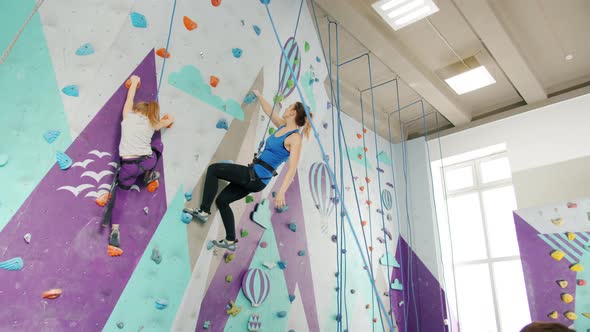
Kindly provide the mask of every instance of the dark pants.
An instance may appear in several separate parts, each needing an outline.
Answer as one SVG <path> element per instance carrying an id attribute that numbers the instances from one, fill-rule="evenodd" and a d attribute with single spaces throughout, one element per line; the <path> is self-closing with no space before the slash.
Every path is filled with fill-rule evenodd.
<path id="1" fill-rule="evenodd" d="M 202 211 L 209 212 L 218 190 L 218 179 L 230 182 L 221 192 L 218 196 L 215 202 L 220 212 L 226 232 L 226 239 L 232 242 L 236 240 L 234 216 L 229 204 L 246 196 L 250 193 L 259 192 L 267 186 L 259 178 L 255 181 L 250 181 L 250 176 L 248 167 L 241 165 L 225 163 L 216 163 L 210 165 L 207 170 L 201 206 Z"/>

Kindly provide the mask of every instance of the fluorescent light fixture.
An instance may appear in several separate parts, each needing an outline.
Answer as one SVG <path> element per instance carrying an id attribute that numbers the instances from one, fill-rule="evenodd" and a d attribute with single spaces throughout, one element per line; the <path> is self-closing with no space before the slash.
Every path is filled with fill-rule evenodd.
<path id="1" fill-rule="evenodd" d="M 495 80 L 484 66 L 480 66 L 473 69 L 471 69 L 444 80 L 458 95 L 461 95 L 484 87 L 493 84 L 497 82 Z"/>
<path id="2" fill-rule="evenodd" d="M 433 14 L 439 10 L 433 0 L 380 0 L 372 4 L 374 9 L 394 30 L 398 30 L 406 26 Z"/>

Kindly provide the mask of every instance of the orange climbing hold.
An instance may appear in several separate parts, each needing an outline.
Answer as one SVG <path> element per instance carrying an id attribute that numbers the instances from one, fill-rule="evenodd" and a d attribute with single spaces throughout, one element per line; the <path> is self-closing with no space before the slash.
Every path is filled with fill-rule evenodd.
<path id="1" fill-rule="evenodd" d="M 361 224 L 363 227 L 367 225 L 367 221 L 362 221 Z"/>
<path id="2" fill-rule="evenodd" d="M 365 181 L 368 183 L 372 182 L 371 181 L 369 177 L 365 177 Z"/>
<path id="3" fill-rule="evenodd" d="M 42 293 L 42 298 L 49 299 L 54 299 L 58 297 L 62 294 L 62 289 L 57 289 L 51 289 Z"/>
<path id="4" fill-rule="evenodd" d="M 364 147 L 364 151 L 367 152 L 368 150 L 368 148 L 366 147 Z"/>
<path id="5" fill-rule="evenodd" d="M 152 193 L 156 191 L 159 187 L 159 182 L 160 181 L 156 180 L 151 182 L 147 185 L 147 188 L 148 192 Z"/>
<path id="6" fill-rule="evenodd" d="M 125 82 L 125 86 L 128 90 L 130 88 L 131 84 L 131 80 L 129 79 Z M 141 82 L 138 82 L 137 87 L 135 88 L 140 88 L 141 84 Z"/>
<path id="7" fill-rule="evenodd" d="M 96 204 L 102 207 L 103 207 L 107 204 L 111 197 L 111 194 L 109 193 L 104 193 L 95 200 Z"/>
<path id="8" fill-rule="evenodd" d="M 217 7 L 221 4 L 221 0 L 211 0 L 211 4 L 215 7 Z"/>
<path id="9" fill-rule="evenodd" d="M 217 87 L 217 86 L 219 82 L 219 78 L 213 75 L 211 75 L 210 78 L 210 85 L 213 87 Z"/>
<path id="10" fill-rule="evenodd" d="M 362 160 L 363 157 L 362 154 L 358 154 L 358 159 Z"/>
<path id="11" fill-rule="evenodd" d="M 186 16 L 183 17 L 183 22 L 186 29 L 190 31 L 191 31 L 197 28 L 198 26 L 198 24 L 188 17 Z"/>
<path id="12" fill-rule="evenodd" d="M 367 205 L 371 205 L 372 203 L 372 201 L 371 200 L 367 200 L 366 203 Z"/>
<path id="13" fill-rule="evenodd" d="M 120 256 L 123 254 L 123 250 L 117 247 L 116 247 L 109 245 L 107 251 L 109 255 L 109 256 L 114 257 Z"/>
<path id="14" fill-rule="evenodd" d="M 359 133 L 356 134 L 356 135 L 358 139 L 361 139 L 362 137 L 363 136 Z"/>
<path id="15" fill-rule="evenodd" d="M 363 128 L 363 133 L 367 133 L 367 129 L 365 128 Z"/>
<path id="16" fill-rule="evenodd" d="M 373 251 L 373 247 L 371 246 L 368 247 L 369 251 L 373 252 L 371 251 Z"/>
<path id="17" fill-rule="evenodd" d="M 165 48 L 161 48 L 156 51 L 156 53 L 157 55 L 163 58 L 170 58 L 170 54 Z"/>
<path id="18" fill-rule="evenodd" d="M 364 186 L 360 186 L 359 189 L 362 193 L 365 189 L 365 187 Z"/>
<path id="19" fill-rule="evenodd" d="M 365 307 L 367 309 L 371 308 L 370 307 L 370 304 L 366 304 Z"/>

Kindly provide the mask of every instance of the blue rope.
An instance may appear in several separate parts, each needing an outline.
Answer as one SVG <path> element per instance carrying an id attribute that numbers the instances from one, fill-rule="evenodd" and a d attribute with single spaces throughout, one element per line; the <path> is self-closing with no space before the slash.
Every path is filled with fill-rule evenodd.
<path id="1" fill-rule="evenodd" d="M 328 159 L 323 146 L 319 138 L 319 134 L 313 122 L 309 122 L 314 133 L 315 138 L 320 148 L 323 158 L 326 163 L 329 173 L 335 185 L 337 194 L 338 192 L 338 185 L 336 181 L 335 175 L 327 160 Z M 278 44 L 288 63 L 288 68 L 293 78 L 295 78 L 291 64 L 283 47 L 275 24 L 269 9 L 268 4 L 265 4 L 267 14 Z M 303 94 L 298 80 L 294 79 L 295 85 L 303 104 L 308 118 L 311 118 L 310 112 Z M 383 303 L 377 294 L 379 294 L 371 273 L 367 271 L 370 282 L 374 292 L 377 296 L 379 304 L 382 310 L 385 311 Z M 361 246 L 358 237 L 354 231 L 352 231 L 358 251 L 361 253 L 361 257 L 365 265 L 368 265 L 367 261 L 362 253 Z M 347 223 L 351 230 L 353 230 L 352 222 L 344 204 L 342 201 L 341 206 L 341 211 L 346 217 Z M 394 330 L 392 321 L 388 318 L 388 323 L 390 330 Z"/>
<path id="2" fill-rule="evenodd" d="M 169 52 L 169 45 L 171 37 L 173 24 L 175 13 L 177 1 L 175 0 L 174 0 L 172 13 L 171 15 L 167 39 L 165 52 L 168 54 Z M 157 94 L 157 100 L 159 97 L 159 93 L 161 86 L 162 80 L 164 75 L 167 56 L 164 56 L 163 61 L 162 67 L 160 72 L 160 76 L 158 85 Z"/>
<path id="3" fill-rule="evenodd" d="M 303 4 L 304 0 L 301 0 L 301 1 L 297 18 L 295 27 L 295 31 L 293 37 L 294 38 L 296 37 L 298 26 L 300 20 L 302 9 Z"/>

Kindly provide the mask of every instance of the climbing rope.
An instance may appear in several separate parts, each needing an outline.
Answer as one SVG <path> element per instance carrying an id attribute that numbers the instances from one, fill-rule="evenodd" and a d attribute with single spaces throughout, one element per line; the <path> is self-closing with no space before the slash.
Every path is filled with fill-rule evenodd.
<path id="1" fill-rule="evenodd" d="M 41 6 L 44 2 L 44 0 L 38 0 L 31 12 L 31 13 L 25 21 L 5 51 L 0 59 L 0 65 L 4 63 L 20 36 L 27 26 L 31 20 L 38 11 Z"/>
<path id="2" fill-rule="evenodd" d="M 157 98 L 159 98 L 159 93 L 164 75 L 166 62 L 168 56 L 166 56 L 169 52 L 169 46 L 172 33 L 172 29 L 173 25 L 177 2 L 176 0 L 173 0 L 173 5 L 169 26 L 165 51 L 166 54 L 163 58 L 163 62 L 162 67 L 160 72 L 160 76 L 158 85 L 157 94 Z"/>
<path id="3" fill-rule="evenodd" d="M 276 40 L 288 63 L 288 67 L 294 80 L 295 86 L 301 99 L 308 117 L 310 120 L 311 118 L 309 107 L 305 101 L 299 82 L 295 77 L 291 64 L 283 47 L 275 24 L 266 1 L 264 3 L 268 17 L 272 27 Z M 315 138 L 318 143 L 323 158 L 334 184 L 336 192 L 336 198 L 340 201 L 339 188 L 334 172 L 328 162 L 328 157 L 322 144 L 317 129 L 311 120 L 310 123 L 311 127 L 314 133 Z M 384 313 L 385 309 L 383 303 L 378 295 L 379 293 L 375 284 L 372 273 L 367 268 L 367 272 L 372 288 L 378 299 L 378 303 Z M 354 237 L 356 245 L 364 264 L 368 265 L 367 260 L 363 254 L 362 256 L 362 249 L 358 237 L 354 231 L 351 232 Z M 350 229 L 354 230 L 349 214 L 347 212 L 344 202 L 341 201 L 341 212 L 346 218 L 346 220 Z M 394 330 L 393 324 L 391 319 L 387 320 L 390 330 Z"/>

